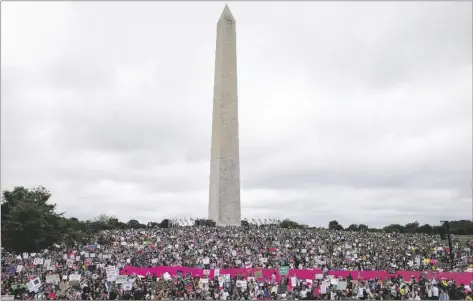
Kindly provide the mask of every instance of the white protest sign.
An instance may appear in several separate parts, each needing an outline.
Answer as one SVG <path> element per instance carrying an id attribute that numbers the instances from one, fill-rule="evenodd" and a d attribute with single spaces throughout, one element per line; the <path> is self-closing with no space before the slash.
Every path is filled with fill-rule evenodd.
<path id="1" fill-rule="evenodd" d="M 44 262 L 43 258 L 35 258 L 33 262 L 34 265 L 42 265 Z"/>
<path id="2" fill-rule="evenodd" d="M 296 287 L 297 285 L 297 277 L 291 277 L 291 285 L 292 287 Z"/>
<path id="3" fill-rule="evenodd" d="M 41 281 L 39 277 L 38 277 L 34 279 L 30 281 L 29 281 L 27 285 L 29 292 L 37 292 L 41 286 Z"/>
<path id="4" fill-rule="evenodd" d="M 343 291 L 345 290 L 347 286 L 347 282 L 345 281 L 338 281 L 337 288 L 338 289 Z"/>
<path id="5" fill-rule="evenodd" d="M 123 284 L 127 282 L 128 280 L 128 276 L 126 275 L 120 275 L 116 276 L 116 278 L 115 282 L 118 284 Z"/>
<path id="6" fill-rule="evenodd" d="M 80 282 L 81 278 L 81 275 L 77 274 L 72 274 L 70 275 L 69 276 L 69 282 Z"/>
<path id="7" fill-rule="evenodd" d="M 132 283 L 128 282 L 126 282 L 122 284 L 122 287 L 124 291 L 130 291 L 132 288 Z"/>
<path id="8" fill-rule="evenodd" d="M 209 282 L 209 279 L 205 278 L 201 278 L 203 279 L 200 279 L 199 283 L 199 287 L 202 288 L 205 286 L 207 286 Z"/>
<path id="9" fill-rule="evenodd" d="M 117 279 L 117 270 L 115 266 L 107 266 L 106 269 L 107 281 L 113 282 L 114 281 Z"/>
<path id="10" fill-rule="evenodd" d="M 236 287 L 240 288 L 245 289 L 247 288 L 247 284 L 246 280 L 237 280 L 236 285 Z"/>
<path id="11" fill-rule="evenodd" d="M 53 284 L 59 284 L 60 280 L 60 278 L 58 274 L 54 274 L 46 276 L 46 283 Z"/>

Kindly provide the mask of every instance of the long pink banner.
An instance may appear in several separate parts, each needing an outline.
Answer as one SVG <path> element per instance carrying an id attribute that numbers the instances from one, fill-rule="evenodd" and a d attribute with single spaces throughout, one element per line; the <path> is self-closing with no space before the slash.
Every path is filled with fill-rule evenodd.
<path id="1" fill-rule="evenodd" d="M 204 274 L 204 270 L 197 268 L 175 267 L 160 266 L 160 267 L 143 268 L 131 266 L 125 266 L 120 272 L 120 274 L 134 274 L 144 276 L 149 273 L 153 275 L 159 276 L 167 272 L 172 276 L 176 275 L 178 271 L 182 272 L 184 277 L 188 272 L 193 276 L 201 276 Z M 341 277 L 346 278 L 350 273 L 354 279 L 361 277 L 364 279 L 373 279 L 377 277 L 381 279 L 393 276 L 385 271 L 331 271 L 327 273 L 336 277 Z M 459 284 L 471 285 L 470 283 L 473 279 L 473 273 L 465 272 L 440 272 L 438 273 L 428 273 L 428 277 L 434 277 L 437 279 L 444 279 L 454 280 Z M 233 277 L 237 275 L 249 276 L 250 272 L 253 276 L 258 271 L 262 271 L 262 277 L 271 279 L 272 274 L 276 274 L 276 279 L 279 280 L 280 276 L 277 269 L 245 269 L 220 269 L 220 275 L 229 274 Z M 302 270 L 290 269 L 287 277 L 295 276 L 302 279 L 314 279 L 314 274 L 322 274 L 322 270 L 318 269 L 308 270 Z M 395 276 L 401 275 L 405 279 L 410 279 L 413 275 L 417 280 L 421 275 L 425 275 L 425 272 L 411 271 L 398 271 Z M 209 278 L 214 278 L 214 269 L 209 270 Z"/>

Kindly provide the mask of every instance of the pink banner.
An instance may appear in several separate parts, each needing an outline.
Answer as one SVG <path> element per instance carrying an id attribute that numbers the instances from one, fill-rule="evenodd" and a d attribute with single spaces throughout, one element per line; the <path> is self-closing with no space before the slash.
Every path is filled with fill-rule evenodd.
<path id="1" fill-rule="evenodd" d="M 175 267 L 166 267 L 162 266 L 158 267 L 144 268 L 129 266 L 125 266 L 120 272 L 120 274 L 135 274 L 143 276 L 146 276 L 147 273 L 154 274 L 158 277 L 167 272 L 172 276 L 176 275 L 178 271 L 182 271 L 184 277 L 188 272 L 193 276 L 203 276 L 204 270 L 197 268 Z M 355 280 L 359 277 L 366 279 L 373 279 L 377 277 L 381 279 L 393 276 L 385 271 L 331 271 L 327 273 L 336 277 L 341 277 L 345 278 L 350 274 Z M 241 275 L 246 277 L 250 274 L 254 276 L 255 272 L 262 271 L 262 277 L 270 279 L 273 274 L 276 274 L 276 280 L 279 281 L 280 277 L 277 269 L 242 269 L 220 269 L 220 275 L 229 274 L 233 277 L 237 275 Z M 469 285 L 473 278 L 473 273 L 467 272 L 440 272 L 438 273 L 427 273 L 428 278 L 434 277 L 437 279 L 441 279 L 456 280 L 457 283 L 462 284 Z M 322 270 L 318 269 L 310 270 L 302 270 L 290 269 L 287 277 L 291 277 L 295 276 L 302 279 L 314 279 L 314 274 L 322 274 Z M 425 272 L 415 271 L 398 271 L 395 276 L 401 275 L 405 279 L 409 279 L 413 276 L 418 280 L 419 276 L 425 275 Z M 214 269 L 209 270 L 209 278 L 214 278 Z"/>
<path id="2" fill-rule="evenodd" d="M 135 274 L 139 275 L 144 276 L 148 273 L 152 275 L 154 274 L 159 277 L 161 275 L 167 272 L 172 276 L 176 275 L 178 271 L 182 271 L 183 277 L 187 273 L 191 273 L 192 276 L 202 276 L 205 270 L 197 268 L 175 267 L 167 267 L 162 266 L 158 267 L 144 268 L 129 266 L 125 266 L 120 272 L 120 274 Z M 254 275 L 255 272 L 262 271 L 262 277 L 265 278 L 266 277 L 270 279 L 275 272 L 277 279 L 280 279 L 276 269 L 243 269 L 245 268 L 237 269 L 233 268 L 231 269 L 220 269 L 220 275 L 229 274 L 233 277 L 237 275 L 242 275 L 246 277 L 250 274 Z M 213 279 L 215 270 L 210 269 L 208 277 Z"/>

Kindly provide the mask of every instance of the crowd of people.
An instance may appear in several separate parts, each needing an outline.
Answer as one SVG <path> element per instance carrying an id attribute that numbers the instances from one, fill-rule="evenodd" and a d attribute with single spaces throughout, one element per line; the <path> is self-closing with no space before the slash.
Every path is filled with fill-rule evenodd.
<path id="1" fill-rule="evenodd" d="M 15 254 L 2 250 L 2 299 L 81 300 L 160 300 L 164 299 L 183 300 L 268 300 L 272 299 L 289 300 L 384 300 L 388 299 L 405 300 L 446 300 L 453 299 L 472 300 L 471 293 L 473 277 L 469 244 L 453 239 L 453 261 L 451 261 L 449 244 L 438 236 L 419 234 L 404 234 L 373 232 L 357 232 L 305 229 L 284 229 L 273 227 L 246 228 L 242 227 L 187 227 L 111 230 L 98 233 L 88 244 L 71 246 L 56 244 L 43 252 Z M 204 273 L 197 275 L 190 273 L 132 273 L 130 267 L 142 268 L 161 267 L 197 268 L 203 271 L 212 270 L 212 274 Z M 441 272 L 471 272 L 471 279 L 459 281 L 439 277 Z M 319 270 L 309 278 L 302 278 L 282 272 L 285 268 L 293 270 Z M 359 276 L 362 271 L 387 271 L 390 276 L 366 278 Z M 230 275 L 217 275 L 216 271 L 225 269 L 244 269 L 245 273 Z M 274 268 L 272 275 L 262 277 L 257 271 Z M 403 277 L 395 272 L 403 270 L 418 276 Z M 335 277 L 331 271 L 345 271 L 344 276 Z"/>

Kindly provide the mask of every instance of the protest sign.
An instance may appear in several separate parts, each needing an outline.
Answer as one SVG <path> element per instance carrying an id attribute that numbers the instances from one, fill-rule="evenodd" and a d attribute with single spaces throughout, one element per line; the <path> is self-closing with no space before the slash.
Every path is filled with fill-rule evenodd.
<path id="1" fill-rule="evenodd" d="M 127 282 L 128 280 L 128 276 L 126 275 L 120 275 L 116 276 L 116 278 L 115 282 L 118 284 L 122 284 Z"/>
<path id="2" fill-rule="evenodd" d="M 279 275 L 288 275 L 289 271 L 289 266 L 280 266 L 279 269 Z"/>
<path id="3" fill-rule="evenodd" d="M 44 259 L 42 258 L 35 258 L 33 262 L 34 265 L 42 265 L 44 263 Z"/>
<path id="4" fill-rule="evenodd" d="M 60 278 L 58 274 L 53 274 L 51 275 L 47 275 L 46 278 L 46 283 L 51 284 L 59 284 L 60 280 Z"/>
<path id="5" fill-rule="evenodd" d="M 132 283 L 128 282 L 124 282 L 122 285 L 123 290 L 126 291 L 131 291 L 132 289 Z"/>
<path id="6" fill-rule="evenodd" d="M 34 279 L 29 281 L 27 285 L 29 293 L 30 292 L 37 292 L 41 286 L 41 281 L 39 277 L 38 277 Z"/>
<path id="7" fill-rule="evenodd" d="M 70 274 L 68 278 L 69 278 L 69 283 L 72 285 L 77 285 L 79 284 L 81 279 L 81 275 L 77 274 Z"/>
<path id="8" fill-rule="evenodd" d="M 106 273 L 107 281 L 113 282 L 114 281 L 117 279 L 117 270 L 115 266 L 107 266 L 106 269 Z"/>
<path id="9" fill-rule="evenodd" d="M 337 289 L 341 290 L 345 290 L 347 286 L 347 282 L 345 281 L 338 281 L 337 288 Z"/>

